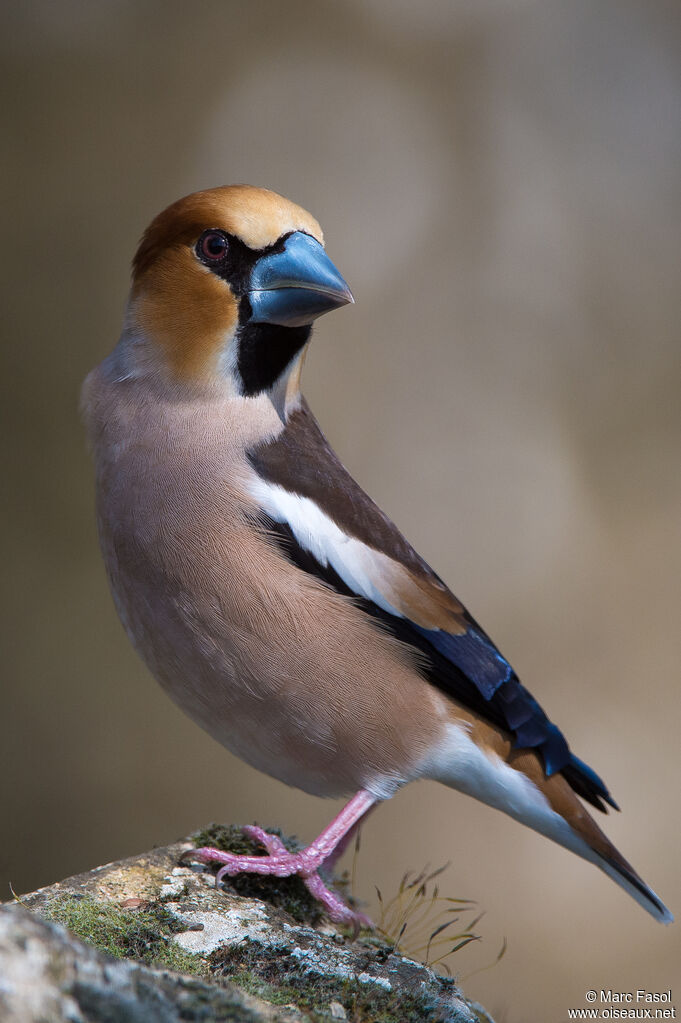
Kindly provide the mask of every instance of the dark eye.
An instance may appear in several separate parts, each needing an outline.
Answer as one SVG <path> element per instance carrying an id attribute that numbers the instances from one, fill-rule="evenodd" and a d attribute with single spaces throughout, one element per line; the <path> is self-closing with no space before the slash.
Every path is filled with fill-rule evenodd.
<path id="1" fill-rule="evenodd" d="M 210 230 L 203 233 L 196 245 L 196 251 L 198 255 L 203 261 L 211 263 L 218 262 L 224 257 L 228 249 L 229 244 L 227 236 L 224 232 L 217 230 Z"/>

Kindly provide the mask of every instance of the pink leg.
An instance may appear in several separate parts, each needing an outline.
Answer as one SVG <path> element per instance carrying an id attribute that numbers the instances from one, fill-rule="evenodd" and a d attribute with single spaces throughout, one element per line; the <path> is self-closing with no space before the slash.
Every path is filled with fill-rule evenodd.
<path id="1" fill-rule="evenodd" d="M 348 831 L 338 843 L 335 848 L 324 861 L 325 870 L 332 871 L 336 864 L 345 852 L 368 816 L 375 808 L 375 803 Z"/>
<path id="2" fill-rule="evenodd" d="M 193 850 L 191 856 L 204 862 L 219 862 L 223 864 L 216 878 L 216 884 L 227 874 L 231 876 L 240 873 L 254 873 L 286 877 L 296 874 L 300 876 L 312 894 L 323 904 L 331 919 L 337 922 L 347 922 L 356 925 L 370 923 L 367 918 L 355 913 L 335 894 L 328 889 L 317 872 L 318 868 L 332 858 L 335 863 L 337 847 L 345 848 L 345 840 L 362 818 L 376 804 L 376 799 L 365 790 L 360 790 L 312 843 L 308 847 L 297 853 L 289 853 L 278 838 L 255 827 L 244 828 L 244 833 L 263 844 L 269 853 L 266 857 L 239 855 L 208 847 Z"/>

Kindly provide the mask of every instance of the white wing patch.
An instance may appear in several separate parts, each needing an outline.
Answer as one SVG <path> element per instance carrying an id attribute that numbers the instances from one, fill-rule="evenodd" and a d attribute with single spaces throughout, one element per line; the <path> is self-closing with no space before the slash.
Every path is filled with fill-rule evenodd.
<path id="1" fill-rule="evenodd" d="M 389 613 L 399 617 L 404 616 L 388 599 L 394 589 L 395 564 L 389 557 L 348 535 L 311 499 L 291 493 L 282 487 L 257 478 L 250 483 L 250 492 L 260 506 L 273 520 L 289 526 L 298 544 L 315 558 L 322 567 L 331 567 L 354 593 L 371 601 Z"/>

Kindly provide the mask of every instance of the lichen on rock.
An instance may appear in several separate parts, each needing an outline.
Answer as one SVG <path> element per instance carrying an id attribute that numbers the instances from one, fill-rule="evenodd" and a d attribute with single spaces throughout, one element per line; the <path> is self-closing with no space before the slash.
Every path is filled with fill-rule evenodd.
<path id="1" fill-rule="evenodd" d="M 235 828 L 212 827 L 189 840 L 102 867 L 22 897 L 19 905 L 0 905 L 0 1018 L 8 1023 L 130 1021 L 153 1019 L 159 1023 L 200 1020 L 311 1022 L 345 1019 L 360 1023 L 473 1023 L 487 1016 L 464 996 L 452 981 L 397 953 L 390 945 L 368 932 L 356 939 L 324 920 L 299 879 L 234 878 L 217 890 L 210 869 L 185 863 L 185 855 L 197 844 L 209 842 L 236 852 L 261 853 Z M 282 836 L 289 849 L 298 846 Z"/>

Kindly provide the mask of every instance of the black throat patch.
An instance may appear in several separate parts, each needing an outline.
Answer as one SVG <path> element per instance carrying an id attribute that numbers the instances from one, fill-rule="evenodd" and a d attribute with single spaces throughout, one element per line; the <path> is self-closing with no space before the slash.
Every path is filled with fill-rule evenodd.
<path id="1" fill-rule="evenodd" d="M 239 311 L 239 325 L 235 339 L 237 346 L 237 368 L 241 381 L 244 396 L 253 396 L 271 388 L 282 373 L 308 341 L 311 333 L 311 326 L 287 327 L 272 324 L 248 322 L 251 312 L 249 299 L 245 295 L 241 301 Z"/>

